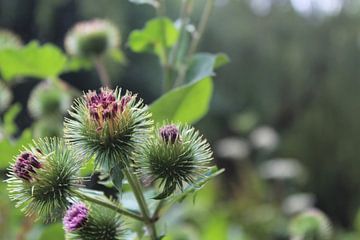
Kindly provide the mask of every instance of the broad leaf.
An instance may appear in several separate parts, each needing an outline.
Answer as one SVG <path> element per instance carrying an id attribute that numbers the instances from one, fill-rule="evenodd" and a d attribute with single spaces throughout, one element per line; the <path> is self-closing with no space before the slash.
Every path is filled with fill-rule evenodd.
<path id="1" fill-rule="evenodd" d="M 153 115 L 153 118 L 155 122 L 169 121 L 174 122 L 193 123 L 202 118 L 208 111 L 209 105 L 211 98 L 213 90 L 213 83 L 211 78 L 206 78 L 183 86 L 172 90 L 161 97 L 153 103 L 151 104 L 150 109 Z"/>
<path id="2" fill-rule="evenodd" d="M 194 55 L 190 61 L 188 70 L 187 71 L 186 75 L 185 82 L 191 82 L 200 80 L 206 77 L 210 77 L 214 75 L 214 69 L 218 68 L 228 63 L 229 59 L 226 55 L 222 53 L 218 54 L 203 53 L 199 53 Z"/>
<path id="3" fill-rule="evenodd" d="M 158 18 L 148 21 L 143 30 L 135 30 L 131 32 L 128 43 L 132 51 L 140 53 L 141 52 L 147 52 L 156 53 L 163 61 L 165 54 L 165 49 L 163 49 L 164 44 L 168 48 L 173 46 L 176 42 L 179 34 L 178 31 L 171 20 L 167 18 Z"/>
<path id="4" fill-rule="evenodd" d="M 66 57 L 59 48 L 51 44 L 46 44 L 41 46 L 36 42 L 31 42 L 22 48 L 16 49 L 6 49 L 0 50 L 0 71 L 3 77 L 7 80 L 11 79 L 18 76 L 25 76 L 43 78 L 52 78 L 58 76 L 63 70 L 67 61 Z"/>

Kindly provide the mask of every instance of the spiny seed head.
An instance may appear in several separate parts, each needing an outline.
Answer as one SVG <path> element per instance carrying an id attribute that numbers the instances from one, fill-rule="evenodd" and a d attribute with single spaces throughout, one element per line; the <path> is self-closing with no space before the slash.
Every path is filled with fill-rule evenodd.
<path id="1" fill-rule="evenodd" d="M 102 169 L 109 170 L 116 165 L 125 163 L 123 161 L 128 161 L 133 152 L 142 146 L 143 139 L 147 137 L 151 130 L 152 126 L 151 114 L 148 112 L 147 108 L 137 96 L 128 91 L 122 96 L 120 90 L 111 90 L 107 88 L 103 88 L 98 92 L 94 91 L 90 91 L 81 98 L 76 100 L 70 113 L 71 119 L 65 119 L 65 127 L 64 131 L 65 139 L 79 151 L 80 155 L 95 156 L 95 160 L 96 166 Z"/>
<path id="2" fill-rule="evenodd" d="M 73 208 L 68 209 L 69 216 L 71 215 L 75 217 L 70 217 L 71 221 L 71 230 L 67 227 L 70 227 L 67 220 L 66 221 L 67 215 L 65 216 L 64 221 L 64 226 L 66 233 L 66 239 L 71 240 L 118 240 L 123 239 L 124 232 L 122 226 L 122 222 L 119 215 L 114 211 L 104 207 L 94 204 L 86 206 L 85 204 L 81 203 L 76 205 L 75 209 L 71 210 Z"/>
<path id="3" fill-rule="evenodd" d="M 33 153 L 29 152 L 22 152 L 17 158 L 15 163 L 13 167 L 13 171 L 16 176 L 21 179 L 28 181 L 32 180 L 32 174 L 36 174 L 35 170 L 41 167 L 41 164 Z"/>
<path id="4" fill-rule="evenodd" d="M 28 148 L 16 158 L 14 163 L 10 167 L 7 181 L 10 199 L 16 202 L 16 206 L 20 208 L 27 215 L 36 215 L 48 222 L 53 221 L 62 216 L 72 198 L 75 187 L 78 186 L 81 179 L 78 176 L 78 172 L 81 166 L 81 162 L 77 155 L 67 147 L 65 145 L 62 140 L 55 138 L 44 138 L 36 141 Z"/>
<path id="5" fill-rule="evenodd" d="M 164 142 L 169 143 L 173 144 L 177 141 L 179 140 L 179 131 L 176 125 L 170 124 L 172 125 L 165 125 L 164 127 L 160 128 L 160 135 Z"/>
<path id="6" fill-rule="evenodd" d="M 63 221 L 64 227 L 66 231 L 71 232 L 80 229 L 86 222 L 88 218 L 89 210 L 84 203 L 75 203 L 68 209 L 63 219 Z"/>
<path id="7" fill-rule="evenodd" d="M 212 152 L 208 143 L 195 129 L 189 126 L 171 124 L 156 129 L 153 137 L 148 139 L 145 143 L 144 149 L 140 156 L 135 157 L 135 159 L 142 159 L 135 162 L 139 165 L 138 173 L 143 174 L 151 179 L 160 181 L 161 193 L 154 198 L 158 199 L 165 198 L 172 194 L 177 189 L 183 190 L 184 185 L 193 183 L 205 173 L 209 168 L 209 163 L 212 159 Z"/>
<path id="8" fill-rule="evenodd" d="M 85 57 L 99 56 L 106 53 L 108 50 L 116 48 L 120 45 L 120 36 L 119 32 L 115 26 L 110 22 L 105 20 L 99 19 L 95 19 L 93 20 L 80 22 L 75 25 L 67 34 L 65 38 L 65 49 L 69 54 L 74 55 Z"/>

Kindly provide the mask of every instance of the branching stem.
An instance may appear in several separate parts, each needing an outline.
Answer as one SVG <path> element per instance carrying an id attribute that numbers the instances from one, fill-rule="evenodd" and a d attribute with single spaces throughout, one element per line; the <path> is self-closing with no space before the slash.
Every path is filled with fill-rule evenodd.
<path id="1" fill-rule="evenodd" d="M 83 193 L 79 190 L 77 191 L 75 191 L 75 195 L 81 199 L 86 201 L 94 203 L 113 210 L 114 211 L 118 212 L 118 213 L 137 220 L 142 221 L 144 222 L 145 220 L 143 217 L 131 211 L 120 207 L 108 201 L 104 201 L 94 197 L 92 197 Z"/>
<path id="2" fill-rule="evenodd" d="M 124 170 L 124 173 L 129 183 L 132 188 L 133 192 L 138 203 L 140 209 L 142 213 L 144 221 L 149 232 L 152 240 L 157 240 L 157 236 L 155 224 L 152 218 L 151 218 L 149 209 L 144 196 L 143 193 L 142 188 L 136 175 L 132 173 L 132 172 L 127 166 Z"/>

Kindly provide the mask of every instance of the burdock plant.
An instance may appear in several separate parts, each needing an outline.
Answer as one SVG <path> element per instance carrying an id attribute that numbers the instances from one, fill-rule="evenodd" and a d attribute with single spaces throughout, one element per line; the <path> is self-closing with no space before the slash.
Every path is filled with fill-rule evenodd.
<path id="1" fill-rule="evenodd" d="M 193 127 L 181 124 L 167 124 L 155 127 L 147 107 L 137 95 L 117 89 L 102 88 L 98 91 L 89 91 L 75 101 L 70 112 L 70 117 L 65 119 L 64 140 L 56 138 L 37 140 L 17 156 L 9 170 L 8 187 L 11 199 L 28 215 L 36 215 L 46 221 L 53 221 L 62 216 L 67 239 L 115 239 L 121 239 L 129 224 L 122 224 L 124 219 L 132 218 L 143 223 L 147 228 L 146 234 L 153 239 L 159 239 L 156 223 L 160 217 L 162 207 L 201 186 L 209 179 L 218 174 L 215 168 L 211 168 L 212 152 L 208 143 Z M 140 210 L 124 208 L 115 198 L 108 198 L 94 191 L 90 192 L 82 187 L 82 179 L 79 175 L 79 170 L 90 158 L 95 158 L 95 170 L 101 171 L 103 175 L 109 177 L 118 191 L 122 191 L 122 183 L 126 179 L 132 190 Z M 151 179 L 150 183 L 153 193 L 150 197 L 158 201 L 156 209 L 151 209 L 144 193 L 145 187 L 141 179 Z"/>
<path id="2" fill-rule="evenodd" d="M 207 75 L 195 69 L 190 64 L 197 61 L 193 57 L 212 7 L 212 1 L 208 1 L 196 32 L 188 32 L 186 26 L 189 22 L 192 1 L 183 1 L 181 25 L 179 31 L 170 19 L 162 16 L 152 20 L 141 30 L 136 30 L 131 33 L 128 44 L 133 51 L 140 52 L 150 51 L 159 57 L 164 74 L 164 90 L 169 92 L 153 104 L 151 110 L 137 94 L 118 88 L 112 89 L 106 70 L 103 65 L 103 57 L 118 47 L 120 43 L 119 31 L 109 21 L 97 19 L 76 24 L 68 33 L 65 40 L 65 48 L 73 60 L 77 58 L 93 61 L 104 86 L 98 90 L 88 91 L 74 101 L 64 122 L 64 138 L 39 138 L 17 155 L 9 169 L 7 182 L 10 198 L 28 215 L 34 215 L 47 222 L 63 219 L 65 234 L 67 239 L 91 240 L 95 239 L 110 240 L 118 240 L 136 233 L 136 239 L 144 239 L 159 240 L 165 234 L 158 222 L 170 205 L 199 190 L 209 180 L 222 172 L 212 165 L 213 154 L 208 141 L 196 130 L 185 122 L 194 122 L 205 114 L 212 88 L 212 71 Z M 110 187 L 111 197 L 101 192 L 85 188 L 84 179 L 80 173 L 83 167 L 87 169 L 94 160 L 93 174 L 100 177 L 91 179 L 102 185 L 102 191 Z M 33 109 L 33 116 L 39 116 L 55 108 L 64 107 L 58 104 L 60 94 L 56 94 L 55 100 L 50 96 L 51 102 Z M 133 194 L 138 207 L 128 207 L 122 199 L 125 192 Z M 227 60 L 223 56 L 214 63 L 214 56 L 203 56 L 199 59 L 210 57 L 211 68 L 224 64 Z M 184 118 L 172 118 L 172 108 L 182 108 Z M 153 5 L 161 16 L 163 3 L 157 2 Z M 156 110 L 167 113 L 160 120 Z M 200 110 L 192 116 L 191 112 L 197 112 L 193 105 L 199 105 Z M 188 43 L 179 43 L 183 39 L 192 40 Z M 172 104 L 182 102 L 180 107 Z M 189 47 L 185 52 L 184 45 Z M 204 79 L 196 79 L 199 75 Z M 183 87 L 175 88 L 185 83 Z"/>

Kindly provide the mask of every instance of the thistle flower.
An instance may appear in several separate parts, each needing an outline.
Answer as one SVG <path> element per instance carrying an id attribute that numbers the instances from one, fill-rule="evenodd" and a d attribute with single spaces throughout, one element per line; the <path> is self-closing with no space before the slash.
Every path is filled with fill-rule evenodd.
<path id="1" fill-rule="evenodd" d="M 66 233 L 66 239 L 71 240 L 91 240 L 95 239 L 102 240 L 118 240 L 123 239 L 123 235 L 122 223 L 119 215 L 115 212 L 107 208 L 94 204 L 88 207 L 83 203 L 75 203 L 67 211 L 63 220 L 64 226 Z"/>
<path id="2" fill-rule="evenodd" d="M 81 155 L 95 156 L 95 162 L 96 166 L 108 170 L 118 164 L 122 165 L 129 160 L 129 156 L 137 149 L 141 146 L 143 141 L 151 130 L 152 125 L 151 116 L 141 99 L 137 100 L 137 97 L 129 92 L 122 96 L 120 90 L 111 90 L 107 88 L 102 88 L 100 92 L 90 91 L 81 98 L 76 100 L 73 106 L 73 111 L 70 112 L 71 119 L 65 119 L 65 127 L 64 131 L 65 139 L 77 149 L 78 149 Z"/>
<path id="3" fill-rule="evenodd" d="M 185 184 L 193 184 L 198 178 L 202 177 L 205 171 L 209 169 L 209 163 L 212 159 L 212 152 L 208 143 L 200 134 L 200 133 L 190 126 L 176 125 L 172 124 L 156 129 L 155 132 L 155 136 L 147 140 L 143 151 L 140 156 L 136 157 L 137 163 L 140 167 L 138 170 L 140 174 L 144 174 L 150 177 L 154 181 L 159 179 L 162 192 L 154 198 L 158 199 L 165 198 L 172 194 L 177 189 L 182 190 Z"/>
<path id="4" fill-rule="evenodd" d="M 19 155 L 9 169 L 9 179 L 7 180 L 10 199 L 16 202 L 16 206 L 21 208 L 27 216 L 35 214 L 49 222 L 55 220 L 62 215 L 72 198 L 74 189 L 80 180 L 77 176 L 80 166 L 80 161 L 74 153 L 67 148 L 62 141 L 56 138 L 49 139 L 45 138 L 34 142 L 34 146 L 31 146 Z"/>
<path id="5" fill-rule="evenodd" d="M 120 35 L 117 29 L 111 22 L 105 20 L 97 19 L 92 20 L 80 22 L 75 25 L 67 34 L 65 38 L 65 49 L 69 54 L 79 56 L 86 57 L 99 56 L 106 53 L 108 50 L 113 49 L 118 47 L 120 43 Z"/>

